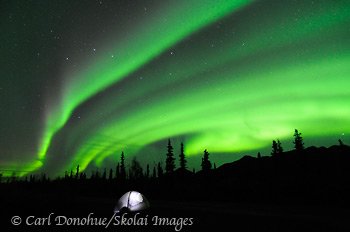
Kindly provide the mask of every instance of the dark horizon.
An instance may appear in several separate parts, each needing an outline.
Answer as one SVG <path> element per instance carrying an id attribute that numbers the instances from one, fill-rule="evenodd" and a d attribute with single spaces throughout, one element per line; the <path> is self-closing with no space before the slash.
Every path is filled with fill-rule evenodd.
<path id="1" fill-rule="evenodd" d="M 32 215 L 70 215 L 75 218 L 82 218 L 92 213 L 96 217 L 109 217 L 121 196 L 130 191 L 140 192 L 147 200 L 149 207 L 146 211 L 134 212 L 122 211 L 114 214 L 119 217 L 123 215 L 130 219 L 136 215 L 140 217 L 159 217 L 179 220 L 186 217 L 194 221 L 183 230 L 234 228 L 249 231 L 265 228 L 274 231 L 297 230 L 301 228 L 335 230 L 348 230 L 350 226 L 347 216 L 350 209 L 350 156 L 350 147 L 341 143 L 327 148 L 314 146 L 303 148 L 300 142 L 297 149 L 285 152 L 273 143 L 271 156 L 262 156 L 258 152 L 257 157 L 245 156 L 239 160 L 216 167 L 212 164 L 209 170 L 205 154 L 202 161 L 203 169 L 195 173 L 182 167 L 172 170 L 164 167 L 155 171 L 151 167 L 149 171 L 140 169 L 140 164 L 134 159 L 131 168 L 126 168 L 126 174 L 123 178 L 120 164 L 117 173 L 113 170 L 98 174 L 96 173 L 89 178 L 82 172 L 78 175 L 68 172 L 64 178 L 48 180 L 46 176 L 31 176 L 25 180 L 7 179 L 10 181 L 0 183 L 5 191 L 0 191 L 0 198 L 5 199 L 5 219 L 11 215 L 18 215 L 22 218 L 28 217 L 28 212 Z M 132 225 L 125 230 L 154 231 L 154 227 L 136 227 Z M 42 224 L 40 228 L 57 230 L 57 225 L 50 225 Z M 83 228 L 94 231 L 100 228 L 88 226 Z M 166 231 L 171 230 L 173 225 L 167 223 Z M 3 225 L 14 227 L 6 220 Z M 71 225 L 65 225 L 63 229 L 72 229 Z M 38 229 L 27 225 L 26 229 Z M 17 212 L 20 207 L 22 214 Z"/>

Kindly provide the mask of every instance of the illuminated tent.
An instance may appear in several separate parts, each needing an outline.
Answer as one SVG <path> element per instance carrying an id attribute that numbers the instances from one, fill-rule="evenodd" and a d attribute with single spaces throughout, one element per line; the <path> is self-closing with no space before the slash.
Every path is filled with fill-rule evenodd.
<path id="1" fill-rule="evenodd" d="M 116 213 L 123 212 L 132 212 L 141 211 L 146 209 L 150 206 L 148 200 L 140 193 L 136 191 L 130 191 L 126 193 L 125 193 L 118 201 L 116 206 L 114 210 Z"/>

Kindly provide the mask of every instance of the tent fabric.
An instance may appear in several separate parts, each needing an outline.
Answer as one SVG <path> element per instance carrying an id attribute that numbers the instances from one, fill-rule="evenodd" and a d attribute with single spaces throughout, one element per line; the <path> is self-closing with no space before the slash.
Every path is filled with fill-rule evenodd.
<path id="1" fill-rule="evenodd" d="M 141 211 L 146 209 L 150 206 L 148 201 L 143 194 L 140 193 L 136 191 L 130 191 L 121 196 L 116 205 L 114 211 L 117 213 L 123 211 L 127 211 L 134 212 Z"/>

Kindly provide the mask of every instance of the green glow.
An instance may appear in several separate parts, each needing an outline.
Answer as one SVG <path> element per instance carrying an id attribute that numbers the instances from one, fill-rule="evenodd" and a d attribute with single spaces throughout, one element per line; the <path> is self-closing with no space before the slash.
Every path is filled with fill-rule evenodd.
<path id="1" fill-rule="evenodd" d="M 88 133 L 82 142 L 75 145 L 75 153 L 67 169 L 80 163 L 83 170 L 93 159 L 99 167 L 105 158 L 113 156 L 123 150 L 129 155 L 134 154 L 142 147 L 154 142 L 174 136 L 187 135 L 185 151 L 187 155 L 201 154 L 204 147 L 213 152 L 230 152 L 257 149 L 269 146 L 272 139 L 282 139 L 289 138 L 294 128 L 299 128 L 310 137 L 317 136 L 338 134 L 342 131 L 349 131 L 350 97 L 350 55 L 343 51 L 349 51 L 349 45 L 344 39 L 348 33 L 345 22 L 350 20 L 349 14 L 345 7 L 337 9 L 337 15 L 332 9 L 327 13 L 315 10 L 311 16 L 306 12 L 296 21 L 290 16 L 282 29 L 277 26 L 278 20 L 266 19 L 266 27 L 248 31 L 242 36 L 234 37 L 219 48 L 208 51 L 204 49 L 194 53 L 181 53 L 181 60 L 164 62 L 157 72 L 150 71 L 156 81 L 140 84 L 131 84 L 127 94 L 121 100 L 119 94 L 115 94 L 108 104 L 95 106 L 84 127 L 77 129 L 76 134 Z M 112 109 L 119 109 L 116 117 L 89 132 L 85 129 L 97 122 L 96 112 L 104 112 Z M 163 78 L 168 70 L 174 70 L 174 78 Z M 134 102 L 141 98 L 147 98 L 147 102 L 138 104 Z M 202 83 L 201 79 L 212 80 L 210 84 Z M 102 142 L 101 135 L 112 138 Z M 313 43 L 318 37 L 323 38 L 317 43 Z M 181 84 L 188 80 L 194 80 L 185 85 Z M 252 63 L 244 63 L 245 60 L 252 60 Z M 336 40 L 337 46 L 330 46 Z M 103 76 L 105 72 L 95 71 Z M 178 88 L 169 88 L 177 85 L 182 86 Z M 210 68 L 211 72 L 202 72 Z M 126 145 L 119 141 L 128 141 Z M 94 146 L 90 144 L 98 144 L 102 146 Z M 284 16 L 282 11 L 279 17 Z"/>
<path id="2" fill-rule="evenodd" d="M 154 16 L 152 20 L 143 24 L 141 28 L 137 28 L 135 34 L 125 40 L 120 42 L 110 50 L 115 50 L 119 60 L 101 58 L 77 74 L 73 74 L 67 73 L 64 93 L 62 97 L 62 102 L 49 111 L 46 128 L 44 132 L 39 151 L 39 159 L 44 158 L 53 135 L 65 124 L 76 107 L 93 95 L 107 87 L 143 65 L 185 37 L 192 33 L 239 8 L 252 1 L 250 0 L 241 0 L 231 1 L 223 0 L 214 2 L 210 1 L 179 1 L 175 4 L 163 10 L 161 15 Z M 181 9 L 181 17 L 178 16 L 178 9 Z M 161 22 L 159 19 L 165 19 Z"/>
<path id="3" fill-rule="evenodd" d="M 305 66 L 301 64 L 287 71 L 288 64 L 280 67 L 271 74 L 255 70 L 254 79 L 241 79 L 234 88 L 223 88 L 219 93 L 215 93 L 217 86 L 231 86 L 233 80 L 224 78 L 231 70 L 216 77 L 223 82 L 217 82 L 215 86 L 210 86 L 196 90 L 188 91 L 182 89 L 168 98 L 158 99 L 153 104 L 133 109 L 127 116 L 101 128 L 86 143 L 96 141 L 101 133 L 112 136 L 117 131 L 124 131 L 118 138 L 142 146 L 169 137 L 184 134 L 198 134 L 187 141 L 186 154 L 201 154 L 204 144 L 213 151 L 218 152 L 238 151 L 261 148 L 269 145 L 276 136 L 282 139 L 289 137 L 291 128 L 298 126 L 303 129 L 309 136 L 323 135 L 337 133 L 340 127 L 347 131 L 350 126 L 343 121 L 348 121 L 350 98 L 350 91 L 348 90 L 350 70 L 348 66 L 350 62 L 350 57 L 345 56 L 332 63 L 327 59 L 319 60 L 316 64 Z M 103 149 L 89 150 L 89 157 L 83 149 L 75 158 L 76 162 L 87 159 L 89 162 L 96 158 L 97 165 L 101 164 L 104 158 L 118 151 L 127 149 L 128 145 L 123 144 Z M 330 117 L 338 120 L 337 126 L 328 128 L 319 127 L 320 124 L 328 122 Z M 330 75 L 336 76 L 337 81 L 327 77 Z M 257 84 L 263 87 L 258 91 Z M 318 125 L 309 123 L 314 120 Z M 243 100 L 238 96 L 247 96 Z M 288 86 L 283 82 L 288 79 Z M 216 112 L 212 114 L 206 115 L 207 112 Z M 171 109 L 182 109 L 176 112 Z M 202 95 L 208 93 L 208 98 Z M 283 75 L 283 79 L 279 78 Z"/>
<path id="4" fill-rule="evenodd" d="M 46 156 L 58 157 L 65 151 L 65 163 L 58 167 L 54 174 L 61 174 L 66 170 L 74 169 L 79 163 L 82 172 L 91 162 L 100 167 L 107 158 L 118 160 L 121 151 L 132 156 L 146 146 L 171 137 L 182 136 L 186 138 L 185 154 L 190 155 L 202 154 L 205 148 L 212 152 L 229 153 L 253 150 L 270 146 L 272 140 L 278 138 L 282 140 L 290 138 L 296 127 L 309 138 L 323 136 L 334 136 L 350 132 L 350 61 L 349 24 L 350 18 L 349 3 L 341 1 L 336 4 L 332 1 L 317 3 L 310 1 L 297 1 L 296 5 L 289 3 L 284 7 L 277 1 L 270 5 L 273 15 L 263 3 L 271 1 L 243 1 L 177 1 L 165 7 L 146 21 L 133 25 L 125 36 L 110 36 L 116 40 L 107 44 L 96 59 L 86 59 L 86 65 L 78 70 L 69 69 L 63 70 L 61 96 L 51 95 L 45 117 L 45 125 L 39 146 L 39 160 L 25 166 L 15 163 L 8 165 L 18 170 L 33 171 L 47 162 Z M 49 148 L 62 146 L 56 137 L 60 131 L 65 136 L 63 148 L 58 151 Z M 75 113 L 82 113 L 80 122 L 73 117 Z M 115 58 L 105 55 L 113 53 Z M 216 25 L 220 19 L 224 23 Z"/>
<path id="5" fill-rule="evenodd" d="M 11 177 L 15 172 L 16 177 L 21 177 L 28 173 L 32 172 L 40 168 L 43 164 L 41 161 L 35 160 L 37 161 L 30 161 L 25 163 L 21 162 L 17 162 L 7 163 L 4 165 L 6 166 L 5 170 L 1 170 L 1 174 L 5 177 Z M 12 171 L 14 170 L 21 170 L 19 171 Z"/>

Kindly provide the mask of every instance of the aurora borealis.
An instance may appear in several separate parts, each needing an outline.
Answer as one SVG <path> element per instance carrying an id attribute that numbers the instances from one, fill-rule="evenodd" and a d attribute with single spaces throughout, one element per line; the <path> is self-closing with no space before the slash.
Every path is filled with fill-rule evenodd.
<path id="1" fill-rule="evenodd" d="M 1 101 L 0 168 L 6 176 L 15 171 L 21 175 L 34 171 L 58 175 L 79 165 L 81 169 L 113 166 L 118 162 L 121 151 L 151 165 L 164 159 L 166 140 L 171 137 L 176 147 L 182 140 L 185 144 L 185 154 L 194 160 L 202 155 L 204 149 L 208 149 L 212 159 L 218 163 L 235 159 L 251 152 L 269 150 L 273 139 L 279 138 L 285 148 L 290 149 L 294 129 L 298 128 L 303 134 L 308 146 L 315 146 L 336 144 L 339 138 L 349 144 L 350 122 L 350 3 L 346 1 L 252 1 L 246 0 L 230 1 L 117 1 L 76 1 L 72 3 L 68 1 L 27 1 L 11 1 L 4 3 L 1 12 L 1 41 L 5 41 L 1 54 L 2 61 L 0 92 Z"/>

